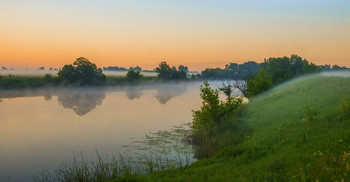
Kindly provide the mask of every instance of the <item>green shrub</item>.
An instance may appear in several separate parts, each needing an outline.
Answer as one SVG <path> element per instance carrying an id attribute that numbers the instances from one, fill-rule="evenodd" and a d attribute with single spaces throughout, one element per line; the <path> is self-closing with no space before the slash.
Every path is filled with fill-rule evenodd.
<path id="1" fill-rule="evenodd" d="M 50 74 L 45 74 L 44 79 L 46 82 L 51 82 L 52 80 L 52 75 Z"/>
<path id="2" fill-rule="evenodd" d="M 273 86 L 271 78 L 268 74 L 267 75 L 263 69 L 260 69 L 257 75 L 252 76 L 247 79 L 247 93 L 249 97 L 251 97 L 259 94 L 269 89 Z"/>
<path id="3" fill-rule="evenodd" d="M 200 110 L 194 111 L 193 112 L 192 134 L 191 136 L 195 145 L 197 146 L 197 150 L 195 156 L 198 158 L 202 158 L 214 156 L 218 153 L 220 149 L 229 144 L 238 143 L 241 141 L 241 127 L 242 123 L 240 122 L 239 117 L 244 110 L 245 106 L 243 102 L 242 98 L 234 98 L 228 97 L 226 101 L 219 101 L 219 91 L 211 89 L 208 82 L 204 82 L 204 85 L 201 86 L 201 93 L 200 95 L 203 101 Z"/>
<path id="4" fill-rule="evenodd" d="M 127 73 L 126 77 L 129 82 L 135 82 L 141 79 L 143 76 L 140 72 L 140 71 L 129 70 Z"/>

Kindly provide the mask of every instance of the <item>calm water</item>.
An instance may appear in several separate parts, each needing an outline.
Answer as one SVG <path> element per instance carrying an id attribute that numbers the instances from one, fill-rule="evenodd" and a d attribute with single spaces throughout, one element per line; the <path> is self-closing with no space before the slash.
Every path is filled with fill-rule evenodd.
<path id="1" fill-rule="evenodd" d="M 0 91 L 0 181 L 32 181 L 32 175 L 36 175 L 44 170 L 57 168 L 62 161 L 72 161 L 74 153 L 82 152 L 86 160 L 95 160 L 97 151 L 103 156 L 116 154 L 120 152 L 127 152 L 126 146 L 149 133 L 169 129 L 176 125 L 190 122 L 192 118 L 191 110 L 198 109 L 201 104 L 199 90 L 201 82 L 188 82 L 157 85 L 126 87 L 118 87 L 105 89 L 101 88 L 61 89 L 48 89 L 17 91 Z M 218 87 L 222 82 L 212 82 L 212 87 Z"/>

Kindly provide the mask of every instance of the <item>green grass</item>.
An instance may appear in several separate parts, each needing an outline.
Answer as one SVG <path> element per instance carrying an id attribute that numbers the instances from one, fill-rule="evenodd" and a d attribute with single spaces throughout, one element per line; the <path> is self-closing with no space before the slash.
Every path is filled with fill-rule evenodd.
<path id="1" fill-rule="evenodd" d="M 0 79 L 0 89 L 14 89 L 31 88 L 35 88 L 47 86 L 58 86 L 60 81 L 59 81 L 58 77 L 51 77 L 53 78 L 49 81 L 45 80 L 45 77 L 43 76 L 2 76 Z"/>
<path id="2" fill-rule="evenodd" d="M 323 77 L 316 75 L 307 77 L 300 78 L 279 86 L 253 99 L 249 105 L 247 113 L 243 116 L 243 120 L 247 122 L 253 130 L 253 134 L 245 139 L 244 143 L 234 146 L 228 146 L 224 149 L 214 158 L 204 159 L 185 167 L 164 171 L 155 172 L 145 176 L 137 176 L 137 180 L 142 181 L 317 181 L 350 181 L 350 120 L 343 117 L 348 111 L 340 108 L 349 108 L 346 104 L 342 107 L 341 99 L 350 104 L 350 78 L 332 77 Z M 119 178 L 111 181 L 119 181 Z"/>
<path id="3" fill-rule="evenodd" d="M 203 159 L 189 165 L 182 167 L 183 163 L 169 166 L 165 159 L 147 160 L 146 166 L 131 162 L 127 163 L 119 161 L 125 161 L 122 156 L 115 161 L 99 161 L 88 166 L 84 161 L 74 161 L 74 165 L 68 165 L 56 174 L 63 176 L 62 181 L 108 181 L 112 182 L 123 181 L 279 181 L 350 181 L 350 78 L 336 77 L 326 77 L 318 75 L 305 76 L 281 85 L 252 99 L 241 119 L 248 124 L 252 132 L 240 143 L 236 145 L 228 145 L 224 148 L 213 158 Z M 38 181 L 61 181 L 52 179 L 48 173 L 44 173 Z M 115 81 L 122 78 L 114 77 Z M 133 172 L 131 169 L 140 169 Z"/>
<path id="4" fill-rule="evenodd" d="M 67 86 L 56 76 L 52 76 L 50 80 L 46 80 L 44 75 L 42 76 L 1 76 L 0 74 L 0 89 L 18 89 L 29 88 L 50 87 Z M 129 83 L 125 76 L 107 76 L 106 81 L 101 85 L 104 86 L 113 86 L 118 85 L 129 84 Z M 158 81 L 156 76 L 146 76 L 142 78 L 137 82 L 133 82 L 136 83 L 152 83 Z M 72 85 L 68 85 L 71 86 L 75 86 L 73 83 Z"/>

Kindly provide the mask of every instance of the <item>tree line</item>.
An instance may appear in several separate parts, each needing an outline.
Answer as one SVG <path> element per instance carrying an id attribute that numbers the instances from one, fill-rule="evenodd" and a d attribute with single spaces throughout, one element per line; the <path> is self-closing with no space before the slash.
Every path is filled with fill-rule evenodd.
<path id="1" fill-rule="evenodd" d="M 348 69 L 344 67 L 326 65 L 318 66 L 297 55 L 292 55 L 289 57 L 273 57 L 266 59 L 261 63 L 250 61 L 241 64 L 235 63 L 226 64 L 224 69 L 218 68 L 208 68 L 202 71 L 201 73 L 189 75 L 189 71 L 187 66 L 181 65 L 177 67 L 171 66 L 165 62 L 161 62 L 154 70 L 157 74 L 157 78 L 161 80 L 185 80 L 189 79 L 210 80 L 220 80 L 224 79 L 233 80 L 246 80 L 246 87 L 240 89 L 244 91 L 246 96 L 252 96 L 260 93 L 272 87 L 273 86 L 298 76 L 305 74 L 322 71 L 343 70 Z M 101 68 L 97 68 L 95 64 L 90 62 L 87 58 L 80 57 L 72 64 L 64 66 L 58 73 L 60 80 L 67 83 L 78 83 L 84 85 L 101 83 L 105 81 L 106 77 L 103 73 Z M 142 68 L 136 66 L 135 68 L 130 67 L 126 76 L 128 81 L 135 82 L 143 78 L 143 75 L 141 74 Z M 106 68 L 103 70 L 120 70 L 125 68 L 113 67 Z"/>

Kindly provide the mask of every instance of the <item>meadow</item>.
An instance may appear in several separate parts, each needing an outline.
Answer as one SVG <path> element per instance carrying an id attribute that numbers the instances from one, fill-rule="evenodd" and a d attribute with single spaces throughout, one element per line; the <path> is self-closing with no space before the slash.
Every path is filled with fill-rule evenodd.
<path id="1" fill-rule="evenodd" d="M 112 182 L 121 181 L 346 181 L 350 180 L 350 78 L 341 76 L 326 76 L 321 73 L 297 78 L 293 80 L 278 86 L 251 99 L 246 110 L 240 119 L 249 126 L 249 135 L 245 135 L 242 142 L 233 144 L 228 143 L 213 157 L 203 158 L 191 164 L 182 163 L 182 165 L 165 165 L 159 168 L 152 169 L 153 165 L 158 165 L 161 160 L 149 160 L 146 169 L 141 173 L 128 173 L 118 176 L 103 178 L 96 181 L 108 181 Z M 95 163 L 95 168 L 85 175 L 99 174 L 102 168 Z M 73 167 L 68 170 L 60 170 L 61 174 L 71 175 L 73 170 L 82 169 Z M 101 166 L 113 166 L 111 162 Z M 226 142 L 227 138 L 217 139 Z M 84 181 L 75 177 L 76 181 Z M 234 132 L 231 137 L 236 137 Z"/>
<path id="2" fill-rule="evenodd" d="M 135 178 L 142 181 L 346 181 L 350 180 L 350 122 L 349 118 L 350 108 L 350 79 L 342 77 L 326 77 L 319 75 L 298 78 L 294 80 L 276 87 L 269 91 L 254 98 L 248 106 L 248 110 L 242 119 L 247 122 L 253 131 L 243 142 L 237 145 L 229 145 L 222 149 L 220 153 L 212 158 L 199 160 L 191 165 L 171 170 L 156 172 L 149 175 Z"/>

